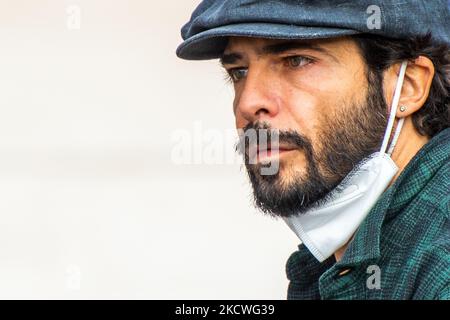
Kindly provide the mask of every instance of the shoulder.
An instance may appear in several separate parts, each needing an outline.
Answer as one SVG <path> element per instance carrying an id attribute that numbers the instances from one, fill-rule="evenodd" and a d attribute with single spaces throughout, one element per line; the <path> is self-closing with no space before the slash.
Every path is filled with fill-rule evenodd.
<path id="1" fill-rule="evenodd" d="M 421 279 L 421 294 L 419 295 L 432 299 L 450 299 L 450 225 L 448 206 L 447 211 L 439 213 L 447 216 L 443 220 L 439 235 L 431 241 L 426 244 L 420 254 L 420 267 L 418 271 L 418 278 Z"/>
<path id="2" fill-rule="evenodd" d="M 443 288 L 439 293 L 438 291 L 437 297 L 436 295 L 435 300 L 450 300 L 450 284 L 449 284 Z"/>

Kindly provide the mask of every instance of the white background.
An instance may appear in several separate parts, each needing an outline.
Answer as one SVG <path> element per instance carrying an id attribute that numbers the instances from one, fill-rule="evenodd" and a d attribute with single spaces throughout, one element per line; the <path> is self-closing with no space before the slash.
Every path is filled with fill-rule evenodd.
<path id="1" fill-rule="evenodd" d="M 244 171 L 238 163 L 213 165 L 175 165 L 171 159 L 173 131 L 182 129 L 193 132 L 196 121 L 204 128 L 223 131 L 235 128 L 232 110 L 233 93 L 217 61 L 191 62 L 178 59 L 174 52 L 181 39 L 179 30 L 200 1 L 102 0 L 0 0 L 0 298 L 77 299 L 81 298 L 170 299 L 286 299 L 287 285 L 285 263 L 291 253 L 296 250 L 299 241 L 283 222 L 269 218 L 258 212 L 251 206 L 251 190 Z M 66 10 L 71 4 L 81 8 L 80 30 L 69 29 Z"/>

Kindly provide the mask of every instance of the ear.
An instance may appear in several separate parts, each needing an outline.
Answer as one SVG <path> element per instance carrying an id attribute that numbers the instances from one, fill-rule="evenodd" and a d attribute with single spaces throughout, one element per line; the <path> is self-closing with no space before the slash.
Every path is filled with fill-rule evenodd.
<path id="1" fill-rule="evenodd" d="M 409 116 L 418 111 L 425 103 L 429 95 L 430 90 L 435 71 L 434 65 L 430 59 L 423 56 L 421 56 L 416 59 L 408 62 L 404 81 L 401 93 L 400 101 L 396 115 L 399 118 L 404 118 Z M 401 65 L 402 64 L 397 64 L 388 69 L 385 79 L 386 92 L 388 99 L 385 101 L 389 101 L 389 105 L 392 105 L 392 101 Z M 405 107 L 404 111 L 400 111 L 401 106 Z"/>

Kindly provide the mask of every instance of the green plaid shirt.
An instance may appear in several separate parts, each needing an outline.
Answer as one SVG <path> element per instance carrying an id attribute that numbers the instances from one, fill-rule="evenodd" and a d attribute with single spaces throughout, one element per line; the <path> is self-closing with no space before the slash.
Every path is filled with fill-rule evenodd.
<path id="1" fill-rule="evenodd" d="M 417 153 L 391 187 L 386 190 L 360 226 L 353 240 L 349 245 L 341 261 L 336 262 L 333 256 L 321 264 L 312 256 L 304 245 L 300 245 L 298 250 L 291 255 L 286 266 L 287 276 L 290 281 L 288 292 L 288 299 L 450 299 L 450 129 L 446 129 L 433 138 Z"/>

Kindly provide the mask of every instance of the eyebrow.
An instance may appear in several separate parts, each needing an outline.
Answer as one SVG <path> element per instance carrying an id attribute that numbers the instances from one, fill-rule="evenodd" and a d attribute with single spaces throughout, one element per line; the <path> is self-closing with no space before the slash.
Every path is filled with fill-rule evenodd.
<path id="1" fill-rule="evenodd" d="M 338 62 L 336 57 L 329 52 L 329 51 L 322 47 L 315 45 L 310 42 L 304 41 L 301 42 L 297 41 L 285 41 L 287 42 L 282 42 L 265 46 L 257 52 L 259 56 L 264 55 L 274 55 L 284 53 L 291 50 L 300 49 L 306 50 L 311 50 L 323 53 L 330 57 L 334 60 Z M 220 59 L 221 65 L 234 64 L 238 62 L 243 59 L 243 55 L 237 52 L 233 52 L 231 53 L 223 54 Z"/>
<path id="2" fill-rule="evenodd" d="M 241 54 L 237 53 L 231 53 L 229 54 L 223 54 L 220 58 L 220 62 L 222 65 L 233 64 L 234 64 L 243 59 L 243 57 Z"/>

